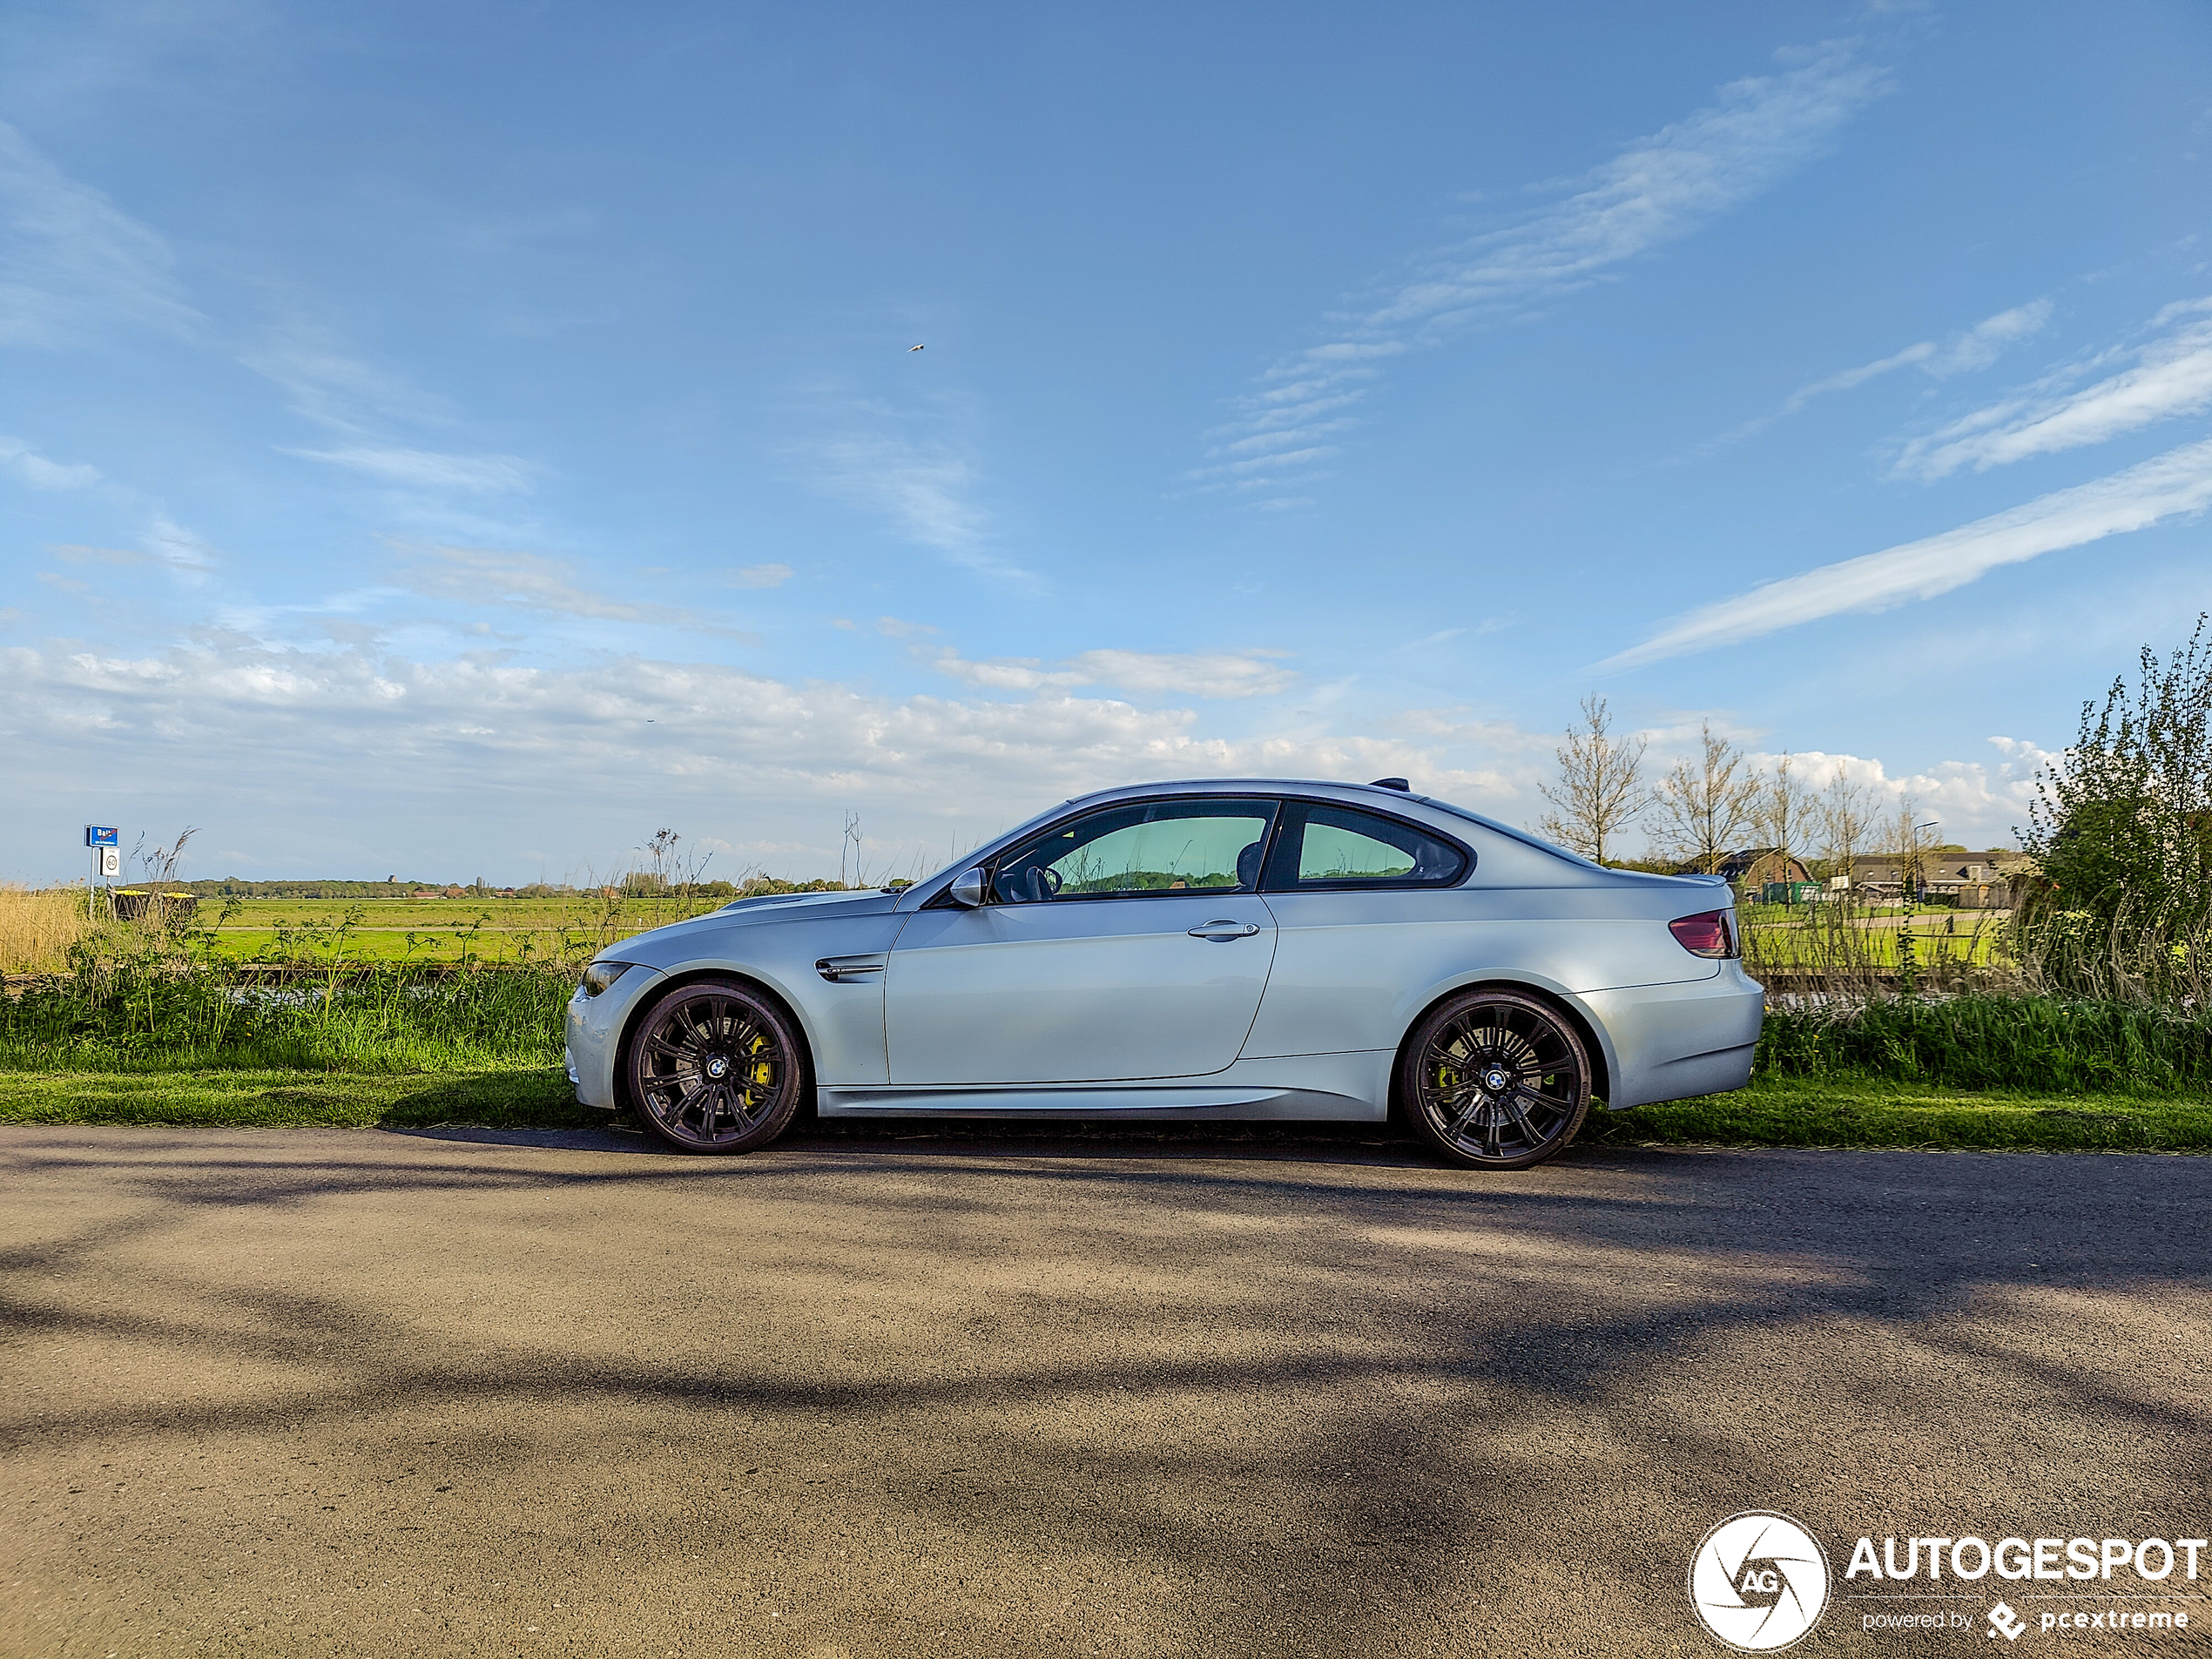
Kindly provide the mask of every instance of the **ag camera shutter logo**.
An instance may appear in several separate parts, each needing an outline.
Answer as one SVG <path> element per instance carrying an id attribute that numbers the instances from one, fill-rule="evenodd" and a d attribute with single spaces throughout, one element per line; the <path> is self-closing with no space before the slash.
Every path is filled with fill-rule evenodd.
<path id="1" fill-rule="evenodd" d="M 1766 1512 L 1746 1512 L 1727 1518 L 1706 1534 L 1695 1553 L 1689 1576 L 1689 1595 L 1700 1620 L 1716 1639 L 1742 1652 L 1768 1652 L 1787 1648 L 1808 1634 L 1818 1622 L 1829 1598 L 1830 1573 L 1824 1550 L 1809 1532 L 1790 1517 Z"/>

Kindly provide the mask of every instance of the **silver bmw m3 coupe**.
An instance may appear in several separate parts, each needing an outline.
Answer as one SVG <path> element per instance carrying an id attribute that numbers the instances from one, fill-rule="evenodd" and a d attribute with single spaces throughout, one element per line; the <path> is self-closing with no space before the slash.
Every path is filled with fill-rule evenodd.
<path id="1" fill-rule="evenodd" d="M 1395 778 L 1369 785 L 1251 780 L 1190 781 L 1117 789 L 1068 801 L 904 890 L 759 897 L 623 941 L 590 964 L 567 1008 L 568 1067 L 582 1103 L 631 1111 L 673 1148 L 742 1152 L 774 1140 L 810 1096 L 822 1116 L 1382 1120 L 1393 1109 L 1446 1160 L 1476 1168 L 1522 1169 L 1569 1144 L 1595 1099 L 1613 1109 L 1732 1089 L 1747 1083 L 1763 1017 L 1763 989 L 1742 972 L 1730 891 L 1719 881 L 1607 869 L 1469 811 L 1416 794 Z"/>

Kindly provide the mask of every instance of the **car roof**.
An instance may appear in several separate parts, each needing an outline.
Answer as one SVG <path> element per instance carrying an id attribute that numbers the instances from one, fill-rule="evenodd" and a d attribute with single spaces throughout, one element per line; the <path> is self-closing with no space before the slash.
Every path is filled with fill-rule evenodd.
<path id="1" fill-rule="evenodd" d="M 1125 786 L 1069 798 L 1062 806 L 1028 821 L 1035 825 L 1069 809 L 1111 804 L 1116 801 L 1177 794 L 1195 796 L 1244 793 L 1318 797 L 1387 810 L 1428 823 L 1448 834 L 1464 836 L 1466 825 L 1473 823 L 1573 864 L 1598 868 L 1576 854 L 1521 829 L 1473 810 L 1391 786 L 1333 780 L 1271 778 L 1222 778 L 1176 779 Z"/>
<path id="2" fill-rule="evenodd" d="M 900 906 L 929 902 L 964 867 L 993 856 L 1070 813 L 1124 801 L 1172 796 L 1267 795 L 1327 799 L 1386 812 L 1426 825 L 1463 843 L 1469 841 L 1471 826 L 1509 840 L 1581 873 L 1579 880 L 1613 885 L 1695 885 L 1685 880 L 1604 867 L 1527 831 L 1465 807 L 1391 786 L 1338 780 L 1245 777 L 1170 779 L 1128 785 L 1075 796 L 1002 832 L 952 864 L 907 888 Z"/>

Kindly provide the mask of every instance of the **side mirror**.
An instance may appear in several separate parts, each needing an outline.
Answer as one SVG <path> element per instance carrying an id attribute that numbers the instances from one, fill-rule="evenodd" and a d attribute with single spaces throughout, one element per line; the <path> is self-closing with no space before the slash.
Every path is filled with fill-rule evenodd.
<path id="1" fill-rule="evenodd" d="M 984 871 L 980 866 L 968 869 L 955 878 L 946 891 L 954 904 L 966 907 L 975 907 L 983 904 L 987 888 L 987 878 Z"/>

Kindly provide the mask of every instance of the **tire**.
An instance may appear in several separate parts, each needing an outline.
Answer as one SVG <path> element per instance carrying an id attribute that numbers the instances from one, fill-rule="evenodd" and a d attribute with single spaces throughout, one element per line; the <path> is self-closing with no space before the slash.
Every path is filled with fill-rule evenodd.
<path id="1" fill-rule="evenodd" d="M 707 980 L 679 985 L 651 1002 L 634 1029 L 623 1069 L 628 1107 L 648 1130 L 678 1151 L 740 1154 L 765 1146 L 785 1132 L 806 1094 L 808 1067 L 805 1048 L 786 1014 L 767 997 L 732 980 Z"/>
<path id="2" fill-rule="evenodd" d="M 1586 1046 L 1570 1022 L 1545 1001 L 1522 992 L 1479 988 L 1451 997 L 1431 1011 L 1415 1028 L 1406 1047 L 1399 1076 L 1406 1115 L 1416 1133 L 1446 1160 L 1465 1168 L 1524 1170 L 1553 1157 L 1569 1144 L 1587 1117 L 1591 1095 L 1591 1069 Z"/>

